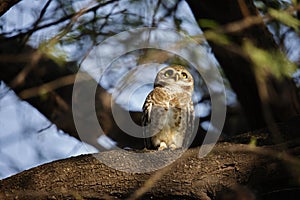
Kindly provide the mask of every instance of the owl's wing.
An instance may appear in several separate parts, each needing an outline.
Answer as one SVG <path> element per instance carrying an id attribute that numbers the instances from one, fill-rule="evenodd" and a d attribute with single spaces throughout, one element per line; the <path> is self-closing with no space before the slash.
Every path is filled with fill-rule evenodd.
<path id="1" fill-rule="evenodd" d="M 147 98 L 143 106 L 143 108 L 142 122 L 143 130 L 144 144 L 146 149 L 150 149 L 154 148 L 152 147 L 151 138 L 147 135 L 149 135 L 147 128 L 148 124 L 150 124 L 150 119 L 151 114 L 152 104 L 151 102 L 147 101 Z"/>
<path id="2" fill-rule="evenodd" d="M 147 97 L 143 107 L 143 115 L 142 119 L 143 129 L 143 135 L 145 142 L 145 147 L 149 149 L 153 149 L 154 147 L 151 141 L 151 137 L 153 136 L 159 132 L 164 128 L 168 115 L 169 105 L 167 104 L 163 104 L 162 100 L 159 102 L 155 102 L 159 99 L 155 97 L 155 96 L 158 91 L 154 89 Z"/>
<path id="3" fill-rule="evenodd" d="M 193 102 L 191 101 L 187 106 L 186 114 L 187 118 L 186 116 L 187 123 L 186 121 L 187 127 L 185 135 L 183 147 L 188 148 L 191 144 L 194 141 L 191 141 L 195 138 L 195 134 L 197 134 L 193 132 L 195 132 L 195 116 Z"/>

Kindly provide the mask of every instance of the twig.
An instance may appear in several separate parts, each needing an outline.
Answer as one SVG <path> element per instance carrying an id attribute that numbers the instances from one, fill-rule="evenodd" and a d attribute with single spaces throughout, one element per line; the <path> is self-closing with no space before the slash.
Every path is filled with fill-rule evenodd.
<path id="1" fill-rule="evenodd" d="M 27 34 L 23 42 L 24 44 L 27 43 L 28 40 L 34 31 L 33 32 L 32 30 L 35 30 L 37 27 L 40 21 L 41 21 L 47 10 L 47 9 L 52 1 L 53 0 L 48 0 L 45 5 L 41 11 L 39 16 L 38 18 L 33 25 L 33 27 L 31 31 L 29 31 L 28 33 L 30 34 Z"/>
<path id="2" fill-rule="evenodd" d="M 31 32 L 37 31 L 46 28 L 51 27 L 51 26 L 59 24 L 71 19 L 78 15 L 78 12 L 77 13 L 73 13 L 63 17 L 53 22 L 48 23 L 40 26 L 38 26 L 35 28 L 31 28 L 24 32 L 23 29 L 16 30 L 16 32 L 21 32 L 21 33 L 14 36 L 11 38 L 18 38 Z M 89 8 L 82 9 L 80 12 L 83 10 L 84 10 L 84 13 L 81 14 L 84 14 L 90 12 L 95 11 L 99 8 L 107 5 L 116 1 L 117 0 L 111 0 L 103 3 L 100 3 L 96 5 Z M 9 32 L 5 32 L 7 33 L 3 33 L 0 35 L 5 35 L 12 34 Z"/>
<path id="3" fill-rule="evenodd" d="M 261 24 L 264 22 L 268 22 L 275 19 L 271 16 L 272 15 L 267 14 L 264 16 L 257 15 L 253 16 L 248 16 L 244 18 L 241 20 L 236 21 L 217 28 L 214 31 L 225 34 L 228 33 L 235 33 L 246 29 L 252 26 Z M 300 4 L 299 4 L 284 10 L 288 13 L 291 14 L 296 11 L 299 10 L 300 10 Z"/>

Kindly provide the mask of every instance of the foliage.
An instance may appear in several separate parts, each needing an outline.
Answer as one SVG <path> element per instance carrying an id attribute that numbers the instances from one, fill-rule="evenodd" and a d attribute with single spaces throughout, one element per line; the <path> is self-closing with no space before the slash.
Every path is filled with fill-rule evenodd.
<path id="1" fill-rule="evenodd" d="M 256 47 L 250 42 L 249 41 L 245 41 L 244 46 L 244 48 L 247 53 L 247 54 L 252 60 L 255 66 L 255 70 L 257 75 L 259 79 L 264 79 L 266 76 L 266 74 L 272 74 L 279 79 L 283 78 L 284 77 L 291 77 L 294 72 L 296 71 L 297 67 L 294 63 L 290 62 L 282 53 L 283 52 L 275 51 L 277 50 L 271 51 L 263 50 Z"/>

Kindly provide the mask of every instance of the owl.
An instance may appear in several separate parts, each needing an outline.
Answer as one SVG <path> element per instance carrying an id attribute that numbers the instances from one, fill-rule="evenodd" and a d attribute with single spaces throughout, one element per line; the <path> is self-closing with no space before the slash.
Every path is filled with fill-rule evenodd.
<path id="1" fill-rule="evenodd" d="M 174 149 L 183 147 L 187 147 L 193 131 L 194 119 L 194 109 L 192 100 L 192 96 L 194 88 L 194 81 L 192 75 L 182 66 L 174 65 L 163 68 L 159 71 L 155 79 L 154 88 L 149 94 L 146 99 L 143 106 L 143 116 L 142 118 L 143 130 L 145 141 L 145 147 L 148 149 L 155 149 L 162 150 L 167 148 L 170 149 Z"/>

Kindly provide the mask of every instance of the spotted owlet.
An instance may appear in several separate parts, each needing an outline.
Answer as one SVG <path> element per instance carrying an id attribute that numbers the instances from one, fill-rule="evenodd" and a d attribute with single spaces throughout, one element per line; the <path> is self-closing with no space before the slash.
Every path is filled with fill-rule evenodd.
<path id="1" fill-rule="evenodd" d="M 145 143 L 146 148 L 151 149 L 156 148 L 154 149 L 162 150 L 166 148 L 174 149 L 184 147 L 186 147 L 192 133 L 194 121 L 194 111 L 192 99 L 192 95 L 194 87 L 194 81 L 192 76 L 184 67 L 177 65 L 172 65 L 164 68 L 158 72 L 154 84 L 154 88 L 147 97 L 143 106 L 143 120 Z"/>

